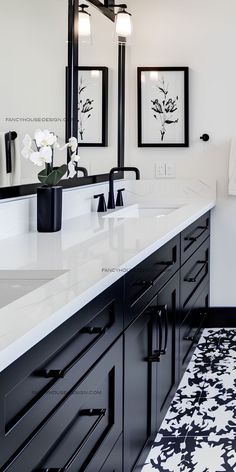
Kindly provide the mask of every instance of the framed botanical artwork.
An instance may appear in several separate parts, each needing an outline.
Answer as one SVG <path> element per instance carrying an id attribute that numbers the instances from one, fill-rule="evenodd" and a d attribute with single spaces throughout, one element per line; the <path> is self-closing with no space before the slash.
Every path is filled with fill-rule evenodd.
<path id="1" fill-rule="evenodd" d="M 189 71 L 188 67 L 140 67 L 138 70 L 138 147 L 189 147 Z"/>
<path id="2" fill-rule="evenodd" d="M 78 138 L 79 146 L 99 146 L 104 147 L 108 145 L 108 67 L 84 67 L 80 66 L 78 70 Z"/>

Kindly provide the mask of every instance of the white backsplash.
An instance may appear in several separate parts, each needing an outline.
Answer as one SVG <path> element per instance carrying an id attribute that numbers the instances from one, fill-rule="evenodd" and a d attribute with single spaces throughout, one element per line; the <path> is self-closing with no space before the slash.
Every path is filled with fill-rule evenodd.
<path id="1" fill-rule="evenodd" d="M 207 197 L 215 194 L 215 182 L 205 182 L 198 180 L 155 179 L 151 180 L 138 181 L 132 180 L 123 180 L 115 182 L 115 189 L 125 187 L 126 191 L 124 195 L 125 204 L 130 204 L 137 203 L 144 200 L 148 200 L 150 196 L 155 196 L 157 204 L 170 203 L 180 201 L 188 196 L 192 198 Z M 36 195 L 29 197 L 0 201 L 0 240 L 10 237 L 36 230 L 36 215 L 37 217 Z M 108 182 L 105 183 L 69 189 L 63 191 L 63 221 L 71 219 L 96 210 L 99 201 L 93 199 L 95 194 L 104 193 L 107 202 L 108 194 Z"/>
<path id="2" fill-rule="evenodd" d="M 14 199 L 0 200 L 0 240 L 10 237 L 36 230 L 37 204 L 36 195 Z M 66 189 L 63 193 L 63 221 L 97 210 L 98 200 L 94 200 L 94 195 L 100 193 L 104 193 L 107 202 L 108 194 L 108 183 L 102 183 L 88 186 Z M 124 184 L 122 180 L 115 182 L 115 188 L 122 188 Z"/>

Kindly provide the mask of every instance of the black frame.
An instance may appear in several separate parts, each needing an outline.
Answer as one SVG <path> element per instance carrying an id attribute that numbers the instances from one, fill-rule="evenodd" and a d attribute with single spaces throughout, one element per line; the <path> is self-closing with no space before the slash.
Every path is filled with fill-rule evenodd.
<path id="1" fill-rule="evenodd" d="M 138 67 L 137 71 L 138 89 L 138 147 L 189 147 L 189 67 Z M 144 71 L 157 71 L 184 72 L 184 121 L 185 125 L 184 134 L 184 143 L 143 143 L 142 138 L 142 92 L 141 73 Z"/>
<path id="2" fill-rule="evenodd" d="M 78 91 L 78 82 L 76 79 L 78 63 L 78 16 L 79 0 L 68 0 L 68 65 L 66 69 L 66 127 L 65 132 L 67 141 L 74 134 L 73 113 L 73 98 Z M 118 166 L 124 166 L 125 140 L 125 61 L 126 47 L 124 43 L 118 46 L 118 118 Z M 31 184 L 0 188 L 0 199 L 14 198 L 19 197 L 32 195 L 36 193 L 39 183 L 33 183 Z M 105 182 L 109 180 L 109 173 L 70 179 L 61 182 L 62 188 L 71 188 Z M 103 5 L 99 0 L 86 0 L 100 10 L 102 14 L 108 17 L 111 21 L 115 22 L 114 8 L 108 6 L 114 1 L 106 0 Z M 118 172 L 113 179 L 122 179 L 124 176 L 123 172 Z"/>
<path id="3" fill-rule="evenodd" d="M 79 75 L 79 71 L 88 71 L 97 70 L 102 72 L 102 131 L 101 142 L 97 143 L 83 143 L 79 142 L 79 147 L 108 147 L 108 91 L 109 73 L 107 67 L 97 66 L 80 66 L 76 68 Z M 77 97 L 77 109 L 78 107 L 78 95 Z M 78 113 L 76 113 L 75 119 L 77 119 Z"/>

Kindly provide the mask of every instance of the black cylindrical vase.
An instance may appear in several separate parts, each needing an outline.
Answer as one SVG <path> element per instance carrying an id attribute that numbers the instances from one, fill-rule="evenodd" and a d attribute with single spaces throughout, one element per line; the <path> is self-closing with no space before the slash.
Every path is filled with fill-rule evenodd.
<path id="1" fill-rule="evenodd" d="M 62 186 L 56 186 L 52 187 L 42 186 L 37 189 L 37 228 L 38 232 L 56 232 L 61 230 L 62 220 Z"/>

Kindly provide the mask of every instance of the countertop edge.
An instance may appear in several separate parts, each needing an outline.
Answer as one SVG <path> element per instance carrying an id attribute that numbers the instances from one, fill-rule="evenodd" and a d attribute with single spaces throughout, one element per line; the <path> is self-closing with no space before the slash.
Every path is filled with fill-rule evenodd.
<path id="1" fill-rule="evenodd" d="M 168 232 L 163 236 L 133 257 L 126 263 L 120 266 L 118 271 L 111 273 L 85 291 L 68 304 L 63 306 L 52 315 L 27 332 L 0 352 L 0 372 L 2 372 L 47 336 L 54 331 L 77 312 L 93 300 L 100 294 L 111 286 L 126 274 L 121 270 L 125 268 L 127 272 L 131 270 L 141 262 L 163 246 L 165 244 L 179 234 L 185 229 L 206 213 L 214 208 L 217 202 L 214 199 L 190 216 L 184 221 Z"/>

